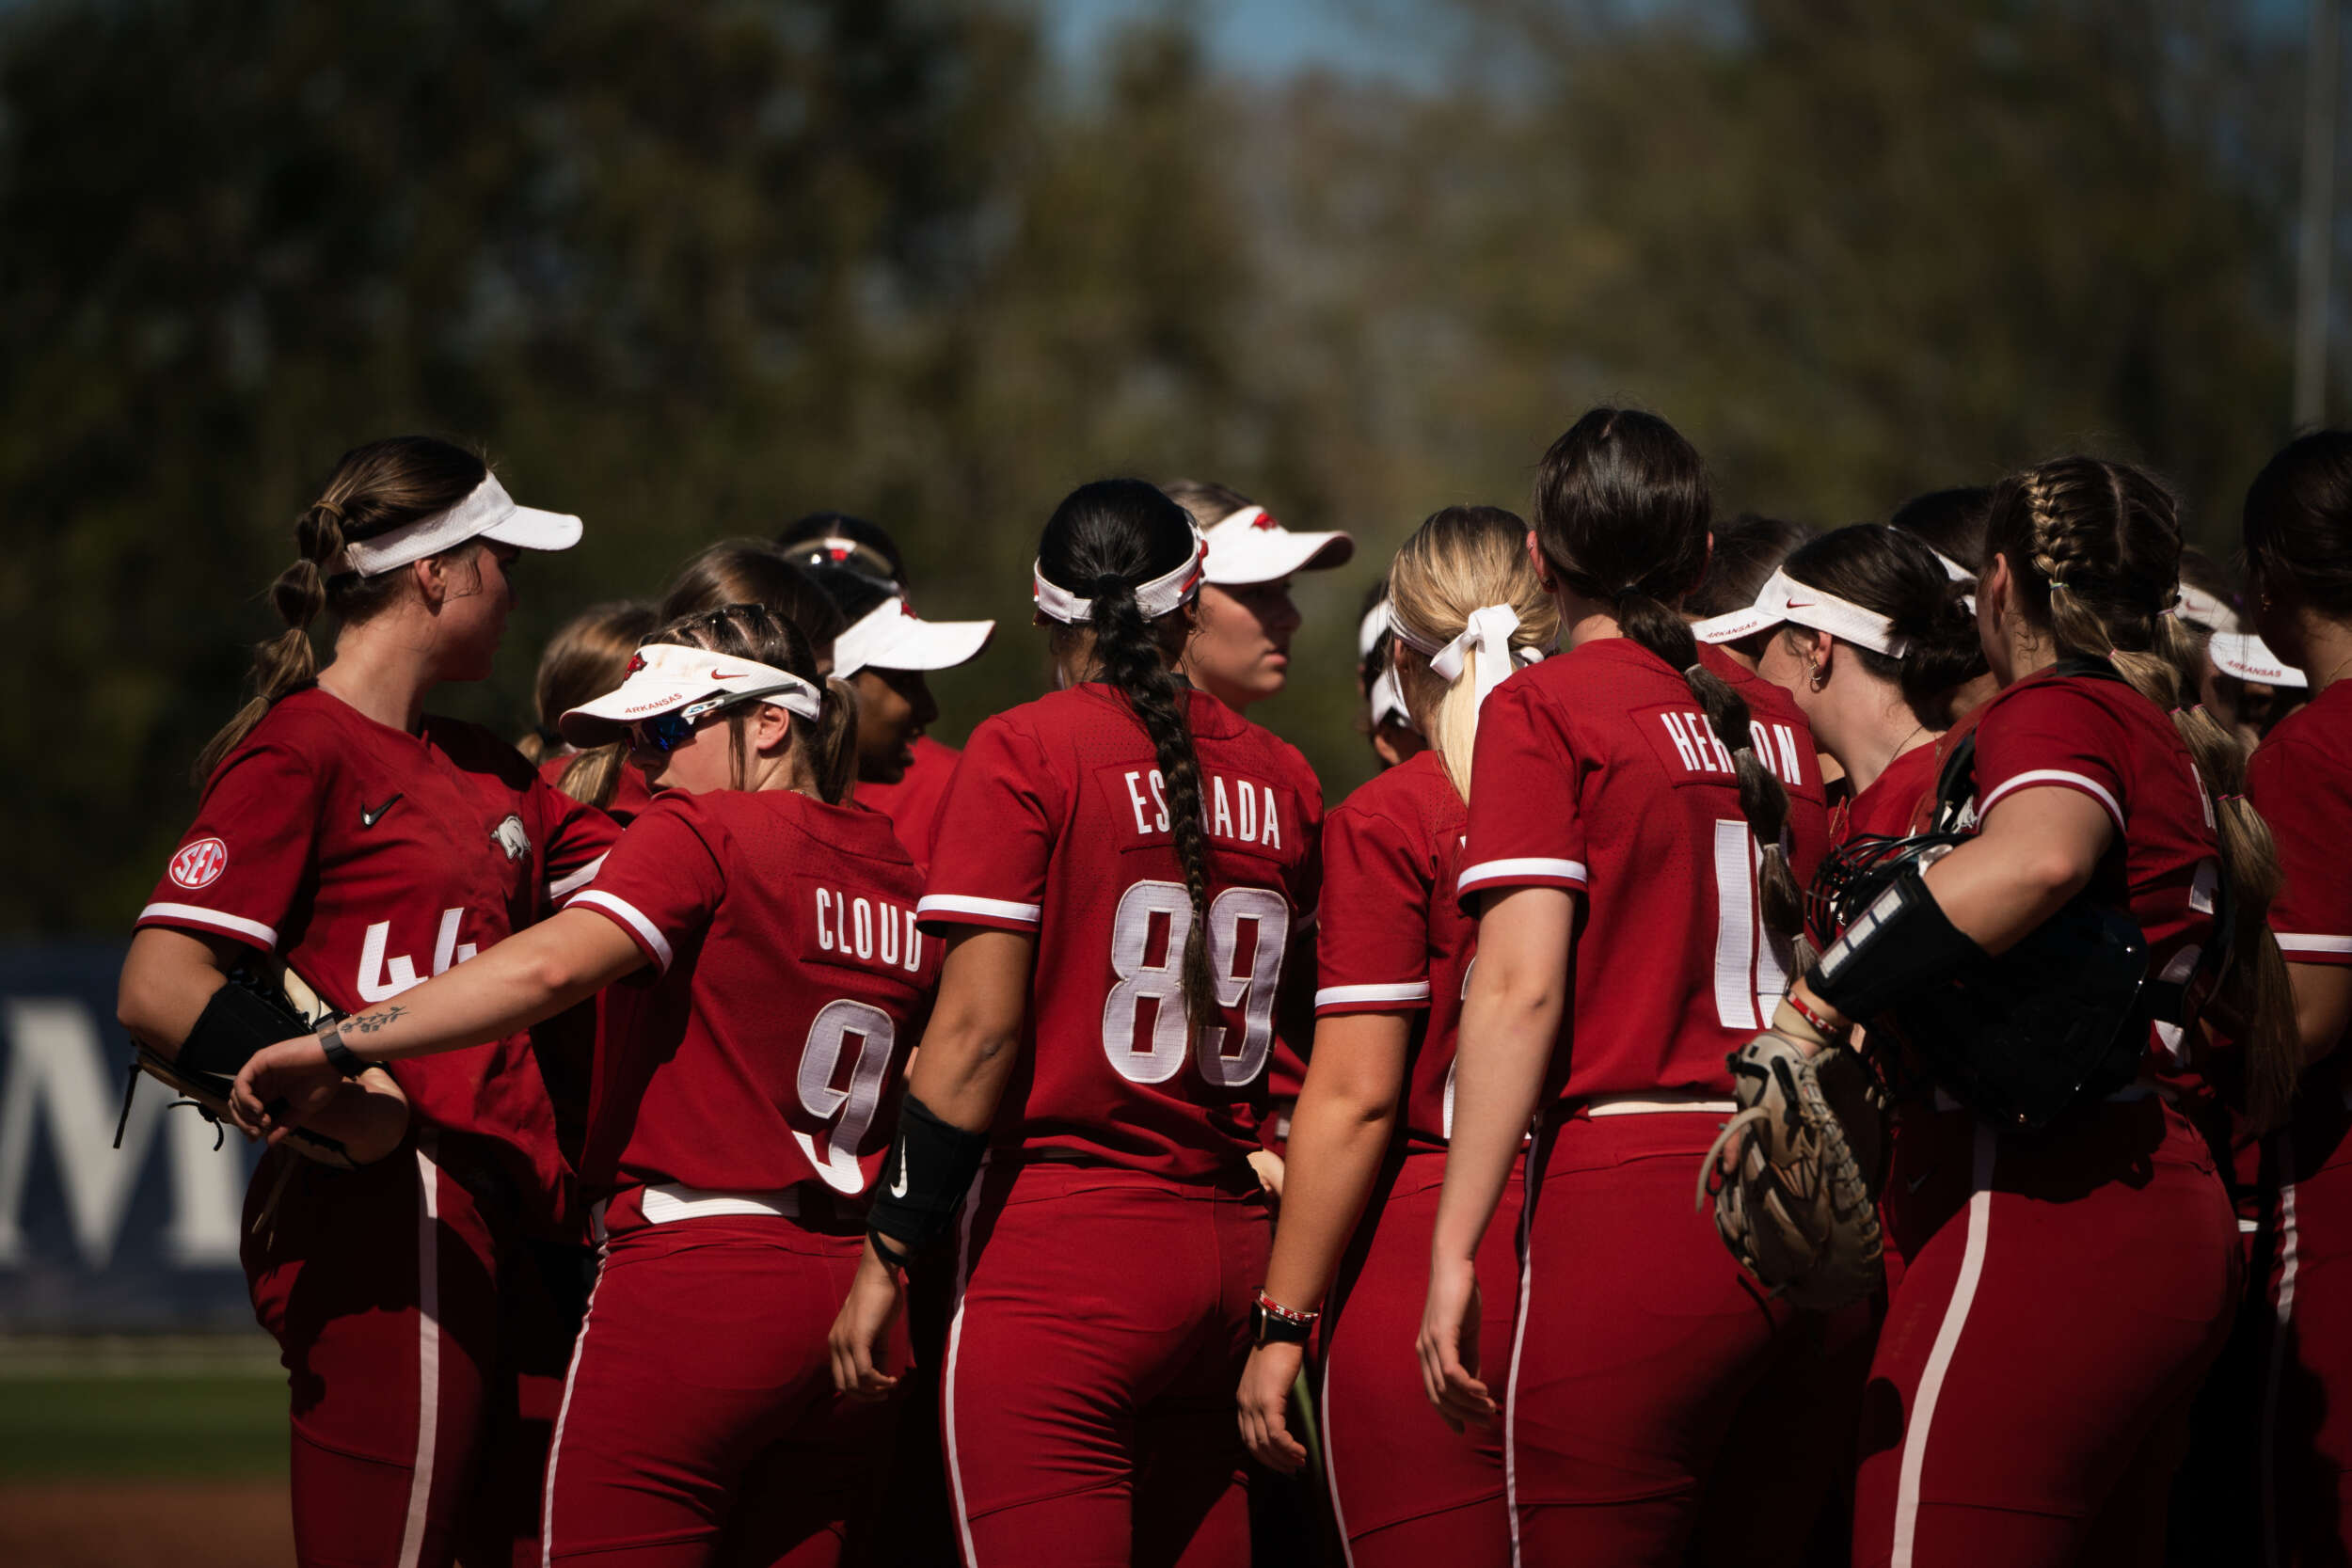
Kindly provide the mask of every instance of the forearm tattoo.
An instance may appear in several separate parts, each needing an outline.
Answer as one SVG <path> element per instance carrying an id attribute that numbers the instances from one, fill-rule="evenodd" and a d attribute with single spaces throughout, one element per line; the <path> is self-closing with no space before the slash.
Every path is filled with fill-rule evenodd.
<path id="1" fill-rule="evenodd" d="M 405 1006 L 395 1004 L 385 1008 L 348 1019 L 344 1022 L 343 1027 L 364 1034 L 373 1034 L 389 1024 L 408 1010 Z"/>

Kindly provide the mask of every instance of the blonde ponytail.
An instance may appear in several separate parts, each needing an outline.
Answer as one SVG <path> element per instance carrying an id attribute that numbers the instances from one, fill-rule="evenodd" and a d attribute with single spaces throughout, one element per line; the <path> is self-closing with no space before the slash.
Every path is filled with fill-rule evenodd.
<path id="1" fill-rule="evenodd" d="M 1400 550 L 1390 570 L 1388 591 L 1394 641 L 1391 657 L 1408 712 L 1426 736 L 1457 791 L 1469 800 L 1481 698 L 1511 671 L 1491 669 L 1492 644 L 1474 640 L 1461 649 L 1459 670 L 1450 681 L 1431 669 L 1430 656 L 1470 631 L 1474 614 L 1500 606 L 1518 619 L 1507 639 L 1513 664 L 1542 656 L 1558 639 L 1557 612 L 1525 552 L 1526 524 L 1506 510 L 1484 507 L 1453 507 L 1430 515 Z"/>

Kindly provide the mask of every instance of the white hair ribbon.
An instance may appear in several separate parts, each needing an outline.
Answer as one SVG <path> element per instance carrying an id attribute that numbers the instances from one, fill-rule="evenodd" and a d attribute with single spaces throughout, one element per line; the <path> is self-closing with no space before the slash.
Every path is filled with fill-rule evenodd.
<path id="1" fill-rule="evenodd" d="M 1146 621 L 1169 613 L 1197 595 L 1201 582 L 1208 544 L 1196 525 L 1191 530 L 1192 550 L 1181 566 L 1136 587 L 1137 603 Z M 1033 562 L 1033 598 L 1039 610 L 1053 619 L 1074 625 L 1090 621 L 1093 603 L 1047 579 L 1041 565 Z"/>
<path id="2" fill-rule="evenodd" d="M 1411 626 L 1391 607 L 1391 628 L 1400 641 L 1429 657 L 1432 673 L 1450 684 L 1462 676 L 1468 653 L 1474 648 L 1480 656 L 1474 689 L 1475 705 L 1481 708 L 1488 696 L 1518 665 L 1510 640 L 1521 624 L 1516 610 L 1510 605 L 1497 604 L 1479 608 L 1469 616 L 1462 633 L 1443 643 Z M 1542 654 L 1528 650 L 1534 657 L 1526 662 L 1539 661 Z"/>

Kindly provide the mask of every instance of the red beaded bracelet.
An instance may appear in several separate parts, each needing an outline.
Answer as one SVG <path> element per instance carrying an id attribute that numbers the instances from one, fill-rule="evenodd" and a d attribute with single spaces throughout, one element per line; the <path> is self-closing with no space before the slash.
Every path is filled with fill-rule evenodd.
<path id="1" fill-rule="evenodd" d="M 1844 1037 L 1848 1031 L 1834 1025 L 1805 1002 L 1793 988 L 1785 995 L 1791 1007 L 1815 1027 L 1829 1041 L 1837 1041 Z"/>

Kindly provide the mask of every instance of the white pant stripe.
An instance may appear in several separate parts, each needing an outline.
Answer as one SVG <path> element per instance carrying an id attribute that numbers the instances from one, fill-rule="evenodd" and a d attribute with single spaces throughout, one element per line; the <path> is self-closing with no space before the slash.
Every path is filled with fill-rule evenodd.
<path id="1" fill-rule="evenodd" d="M 438 1323 L 437 1276 L 439 1227 L 437 1206 L 438 1169 L 421 1143 L 416 1149 L 421 1193 L 418 1249 L 418 1307 L 420 1323 L 418 1374 L 418 1425 L 409 1497 L 397 1562 L 400 1568 L 418 1568 L 429 1520 L 437 1437 L 440 1326 Z"/>
<path id="2" fill-rule="evenodd" d="M 1988 1244 L 1992 1182 L 1997 1148 L 1997 1136 L 1989 1126 L 1976 1127 L 1971 1196 L 1967 1208 L 1967 1229 L 1963 1255 L 1953 1291 L 1923 1371 L 1904 1432 L 1895 1513 L 1891 1568 L 1912 1568 L 1922 1473 L 1935 1407 L 1979 1283 Z"/>

